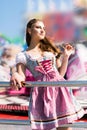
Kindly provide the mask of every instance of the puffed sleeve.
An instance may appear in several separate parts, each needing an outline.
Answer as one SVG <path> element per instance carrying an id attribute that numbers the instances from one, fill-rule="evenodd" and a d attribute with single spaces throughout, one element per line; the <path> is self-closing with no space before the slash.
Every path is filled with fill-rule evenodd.
<path id="1" fill-rule="evenodd" d="M 25 52 L 21 52 L 17 54 L 16 57 L 16 64 L 21 63 L 23 63 L 25 66 L 26 62 L 26 57 L 24 53 Z"/>

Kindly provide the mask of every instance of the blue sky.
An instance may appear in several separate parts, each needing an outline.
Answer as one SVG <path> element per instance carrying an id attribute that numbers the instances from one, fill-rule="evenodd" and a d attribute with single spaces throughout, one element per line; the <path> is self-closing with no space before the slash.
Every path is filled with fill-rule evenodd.
<path id="1" fill-rule="evenodd" d="M 19 36 L 23 33 L 20 33 L 24 30 L 22 30 L 25 25 L 24 24 L 24 19 L 26 15 L 31 14 L 34 12 L 38 12 L 37 13 L 42 11 L 47 10 L 47 11 L 56 9 L 57 10 L 64 8 L 68 8 L 67 9 L 71 8 L 72 0 L 0 0 L 0 33 L 12 39 L 13 38 L 17 37 L 15 36 Z"/>
<path id="2" fill-rule="evenodd" d="M 1 33 L 7 36 L 7 37 L 11 37 L 12 38 L 18 36 L 16 35 L 20 35 L 21 27 L 21 25 L 23 18 L 24 13 L 26 9 L 26 0 L 0 0 L 0 33 Z"/>

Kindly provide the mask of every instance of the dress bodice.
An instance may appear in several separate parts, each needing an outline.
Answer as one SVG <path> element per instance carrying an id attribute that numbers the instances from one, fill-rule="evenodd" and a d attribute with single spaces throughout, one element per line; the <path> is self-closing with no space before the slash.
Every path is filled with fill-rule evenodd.
<path id="1" fill-rule="evenodd" d="M 36 71 L 36 67 L 40 65 L 38 64 L 43 61 L 50 60 L 52 61 L 52 65 L 53 69 L 57 70 L 56 66 L 56 62 L 54 61 L 56 61 L 55 56 L 53 53 L 49 52 L 46 52 L 42 55 L 44 56 L 39 57 L 35 56 L 35 57 L 31 55 L 26 53 L 27 52 L 22 52 L 18 54 L 16 60 L 17 63 L 21 63 L 20 62 L 26 65 L 26 66 L 36 79 L 36 77 L 39 77 L 43 74 L 38 71 Z"/>

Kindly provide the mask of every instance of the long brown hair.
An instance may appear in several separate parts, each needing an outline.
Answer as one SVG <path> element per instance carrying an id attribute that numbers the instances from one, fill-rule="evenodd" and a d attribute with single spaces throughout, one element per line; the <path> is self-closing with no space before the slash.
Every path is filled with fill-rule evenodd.
<path id="1" fill-rule="evenodd" d="M 55 55 L 56 53 L 59 58 L 61 54 L 61 53 L 60 49 L 53 44 L 50 40 L 50 38 L 49 40 L 46 36 L 45 38 L 39 41 L 41 42 L 40 46 L 39 46 L 42 51 L 50 51 L 54 53 Z M 32 19 L 27 23 L 26 34 L 26 41 L 28 48 L 30 46 L 31 38 L 31 36 L 28 32 L 28 28 L 31 28 L 33 24 L 34 24 L 38 21 L 42 21 L 38 19 Z"/>

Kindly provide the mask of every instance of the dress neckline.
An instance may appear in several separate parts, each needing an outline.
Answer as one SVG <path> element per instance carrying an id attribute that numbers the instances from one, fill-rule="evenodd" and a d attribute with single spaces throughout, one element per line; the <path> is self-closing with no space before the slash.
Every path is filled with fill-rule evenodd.
<path id="1" fill-rule="evenodd" d="M 35 61 L 40 61 L 46 59 L 46 56 L 49 54 L 54 55 L 52 54 L 54 53 L 45 51 L 43 55 L 37 57 L 33 56 L 31 55 L 33 54 L 27 53 L 25 50 L 25 53 L 27 56 L 28 57 L 32 60 Z"/>
<path id="2" fill-rule="evenodd" d="M 45 56 L 41 56 L 35 57 L 37 56 L 32 56 L 32 54 L 28 53 L 25 51 L 25 53 L 30 59 L 35 60 L 41 59 Z"/>

